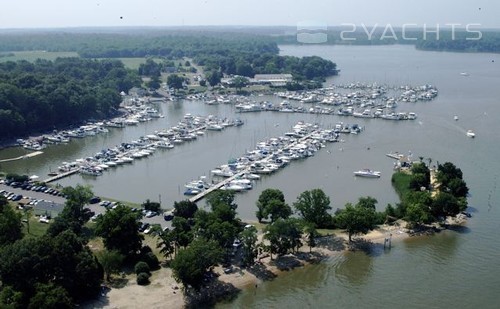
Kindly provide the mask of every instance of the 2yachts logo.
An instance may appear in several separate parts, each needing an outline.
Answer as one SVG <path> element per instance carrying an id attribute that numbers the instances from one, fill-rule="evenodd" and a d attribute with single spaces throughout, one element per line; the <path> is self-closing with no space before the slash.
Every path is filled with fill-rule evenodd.
<path id="1" fill-rule="evenodd" d="M 325 22 L 313 21 L 302 21 L 297 23 L 297 42 L 307 44 L 320 44 L 328 42 L 329 35 L 338 35 L 338 38 L 331 38 L 335 41 L 355 41 L 359 39 L 368 40 L 385 40 L 406 41 L 425 40 L 429 39 L 436 40 L 440 40 L 445 32 L 450 35 L 451 40 L 456 40 L 458 31 L 465 32 L 465 38 L 462 34 L 459 39 L 472 40 L 480 40 L 482 37 L 482 33 L 478 28 L 482 25 L 477 23 L 462 24 L 458 23 L 452 23 L 429 25 L 425 24 L 421 25 L 413 23 L 404 24 L 396 27 L 389 24 L 382 25 L 376 24 L 372 26 L 368 26 L 364 24 L 343 23 L 339 25 L 340 31 L 334 32 L 328 32 L 328 27 Z"/>

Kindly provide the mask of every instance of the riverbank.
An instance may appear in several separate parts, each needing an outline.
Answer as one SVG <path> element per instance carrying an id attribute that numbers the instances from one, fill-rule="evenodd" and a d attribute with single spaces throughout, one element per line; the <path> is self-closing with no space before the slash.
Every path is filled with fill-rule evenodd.
<path id="1" fill-rule="evenodd" d="M 326 235 L 318 238 L 318 245 L 309 252 L 309 247 L 303 246 L 298 253 L 283 256 L 272 259 L 267 255 L 261 257 L 256 264 L 248 268 L 233 267 L 230 273 L 225 272 L 221 266 L 215 267 L 213 271 L 214 275 L 198 295 L 184 296 L 180 286 L 174 279 L 170 268 L 165 267 L 153 272 L 148 286 L 141 286 L 136 283 L 134 274 L 115 279 L 107 292 L 103 293 L 99 299 L 89 304 L 84 304 L 82 308 L 135 308 L 139 307 L 152 308 L 174 308 L 197 307 L 201 298 L 209 298 L 212 303 L 235 297 L 242 290 L 256 288 L 264 281 L 272 280 L 287 271 L 321 262 L 338 255 L 344 254 L 350 250 L 367 250 L 384 245 L 384 240 L 389 236 L 394 244 L 409 237 L 405 227 L 384 225 L 365 235 L 354 239 L 352 245 L 348 245 L 348 234 L 334 230 L 334 234 Z"/>

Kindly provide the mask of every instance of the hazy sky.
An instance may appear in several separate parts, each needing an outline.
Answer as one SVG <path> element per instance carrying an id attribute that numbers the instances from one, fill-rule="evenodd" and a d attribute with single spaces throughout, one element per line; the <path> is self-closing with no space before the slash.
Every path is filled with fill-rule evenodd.
<path id="1" fill-rule="evenodd" d="M 398 26 L 406 23 L 430 25 L 452 23 L 459 23 L 463 25 L 470 23 L 478 23 L 487 28 L 500 28 L 500 1 L 496 0 L 344 0 L 310 0 L 306 1 L 258 0 L 138 0 L 4 0 L 0 14 L 0 28 L 34 28 L 96 26 L 162 26 L 185 25 L 295 25 L 302 20 L 312 20 L 326 23 L 329 27 L 347 23 L 371 25 L 376 24 Z"/>

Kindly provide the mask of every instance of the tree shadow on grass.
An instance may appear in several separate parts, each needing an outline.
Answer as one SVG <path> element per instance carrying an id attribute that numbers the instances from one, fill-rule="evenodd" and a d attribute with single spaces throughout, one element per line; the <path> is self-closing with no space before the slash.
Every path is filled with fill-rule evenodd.
<path id="1" fill-rule="evenodd" d="M 190 288 L 186 290 L 184 295 L 185 299 L 185 308 L 213 308 L 217 302 L 224 301 L 229 301 L 235 298 L 241 290 L 237 288 L 232 284 L 220 281 L 216 276 L 212 276 L 210 280 L 203 285 L 199 290 L 197 290 Z"/>
<path id="2" fill-rule="evenodd" d="M 265 265 L 261 263 L 256 263 L 250 267 L 249 266 L 246 270 L 257 278 L 263 281 L 268 281 L 273 280 L 276 276 L 274 273 L 267 269 Z"/>

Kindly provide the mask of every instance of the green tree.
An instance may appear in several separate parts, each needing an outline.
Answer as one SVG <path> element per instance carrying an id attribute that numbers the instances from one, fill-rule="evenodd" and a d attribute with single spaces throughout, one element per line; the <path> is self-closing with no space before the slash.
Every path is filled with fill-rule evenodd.
<path id="1" fill-rule="evenodd" d="M 170 231 L 166 231 L 159 234 L 159 240 L 157 244 L 157 248 L 160 248 L 160 253 L 164 255 L 165 258 L 170 259 L 170 258 L 175 251 L 175 237 L 174 232 Z"/>
<path id="2" fill-rule="evenodd" d="M 154 61 L 154 60 L 150 58 L 148 59 L 147 59 L 145 63 L 140 64 L 138 71 L 140 75 L 154 77 L 159 77 L 161 74 L 161 69 L 162 65 Z"/>
<path id="3" fill-rule="evenodd" d="M 287 219 L 279 219 L 266 227 L 265 232 L 264 238 L 270 242 L 269 250 L 271 257 L 273 253 L 279 255 L 285 255 L 291 251 L 298 250 L 302 244 L 300 238 L 301 240 L 301 228 L 299 223 L 296 219 L 291 218 Z"/>
<path id="4" fill-rule="evenodd" d="M 174 279 L 183 284 L 185 291 L 190 286 L 197 290 L 201 287 L 205 273 L 209 270 L 209 268 L 216 265 L 220 262 L 222 255 L 221 251 L 216 242 L 214 241 L 199 238 L 194 240 L 188 248 L 180 250 L 174 259 L 171 264 Z"/>
<path id="5" fill-rule="evenodd" d="M 267 214 L 269 214 L 271 221 L 271 222 L 275 222 L 278 218 L 287 219 L 292 214 L 292 210 L 290 206 L 283 202 L 278 200 L 272 200 L 268 203 L 267 210 Z"/>
<path id="6" fill-rule="evenodd" d="M 211 192 L 207 197 L 207 203 L 211 208 L 213 212 L 215 207 L 216 206 L 222 204 L 229 206 L 230 208 L 235 210 L 237 208 L 237 204 L 234 203 L 235 194 L 233 191 L 227 190 L 218 190 Z"/>
<path id="7" fill-rule="evenodd" d="M 51 283 L 47 284 L 38 284 L 36 287 L 36 291 L 35 295 L 31 298 L 27 309 L 51 308 L 55 308 L 59 309 L 69 308 L 67 309 L 73 308 L 73 304 L 70 297 L 65 289 L 61 287 Z"/>
<path id="8" fill-rule="evenodd" d="M 294 206 L 298 214 L 307 222 L 315 224 L 318 228 L 325 227 L 329 225 L 331 221 L 331 216 L 328 212 L 332 208 L 330 205 L 330 200 L 328 196 L 320 189 L 312 189 L 314 190 L 304 192 L 299 195 L 296 202 L 295 201 Z"/>
<path id="9" fill-rule="evenodd" d="M 135 213 L 128 207 L 119 204 L 116 208 L 108 211 L 97 219 L 95 230 L 96 235 L 103 237 L 105 247 L 109 250 L 116 250 L 125 256 L 129 256 L 135 254 L 141 249 L 143 237 L 138 231 L 140 226 L 138 215 Z"/>
<path id="10" fill-rule="evenodd" d="M 346 230 L 348 234 L 349 242 L 353 241 L 352 240 L 352 236 L 358 234 L 365 234 L 369 231 L 373 229 L 375 224 L 375 210 L 371 208 L 362 206 L 358 204 L 354 206 L 352 204 L 348 203 L 344 209 L 337 213 L 335 219 L 338 225 Z"/>
<path id="11" fill-rule="evenodd" d="M 458 214 L 466 209 L 466 203 L 460 202 L 462 201 L 451 194 L 446 192 L 439 192 L 434 198 L 431 206 L 431 210 L 432 214 L 436 217 L 443 216 L 454 216 Z"/>
<path id="12" fill-rule="evenodd" d="M 175 90 L 183 88 L 184 78 L 176 74 L 172 74 L 167 77 L 167 85 L 171 88 L 175 89 Z"/>
<path id="13" fill-rule="evenodd" d="M 371 209 L 375 211 L 376 209 L 376 205 L 378 202 L 375 198 L 368 196 L 366 197 L 360 197 L 357 204 L 358 205 L 361 207 L 367 208 Z"/>
<path id="14" fill-rule="evenodd" d="M 0 198 L 0 248 L 7 244 L 13 243 L 17 240 L 22 238 L 23 236 L 22 230 L 21 215 L 17 212 L 8 204 L 6 199 L 2 195 Z"/>
<path id="15" fill-rule="evenodd" d="M 247 86 L 249 84 L 249 80 L 246 78 L 242 76 L 238 76 L 234 78 L 233 77 L 232 84 L 237 90 L 241 90 L 242 88 Z"/>
<path id="16" fill-rule="evenodd" d="M 447 189 L 451 194 L 458 198 L 464 198 L 468 195 L 469 190 L 464 180 L 459 178 L 453 178 L 448 182 Z"/>
<path id="17" fill-rule="evenodd" d="M 172 226 L 173 228 L 171 232 L 173 235 L 174 242 L 176 248 L 182 247 L 186 247 L 190 244 L 193 239 L 192 227 L 188 220 L 182 217 L 176 217 L 172 221 Z"/>
<path id="18" fill-rule="evenodd" d="M 246 265 L 253 265 L 254 261 L 257 256 L 257 243 L 258 239 L 257 230 L 254 226 L 249 226 L 244 229 L 239 235 L 240 240 L 243 248 L 243 260 Z"/>
<path id="19" fill-rule="evenodd" d="M 256 203 L 257 207 L 256 215 L 260 223 L 264 219 L 268 219 L 269 215 L 270 215 L 269 210 L 269 206 L 270 202 L 274 200 L 282 203 L 283 204 L 285 203 L 285 199 L 282 190 L 269 188 L 262 191 Z"/>
<path id="20" fill-rule="evenodd" d="M 159 202 L 153 202 L 148 199 L 142 204 L 142 206 L 145 210 L 157 212 L 161 212 L 161 206 Z"/>
<path id="21" fill-rule="evenodd" d="M 241 76 L 252 77 L 254 76 L 254 72 L 252 67 L 250 63 L 246 61 L 242 60 L 238 60 L 236 64 L 236 74 Z"/>
<path id="22" fill-rule="evenodd" d="M 147 81 L 146 86 L 151 90 L 156 90 L 160 88 L 161 86 L 161 81 L 159 77 L 154 77 Z"/>
<path id="23" fill-rule="evenodd" d="M 10 286 L 4 286 L 0 291 L 0 306 L 1 308 L 10 309 L 21 309 L 24 307 L 23 304 L 23 299 L 24 297 L 22 292 L 16 291 Z"/>
<path id="24" fill-rule="evenodd" d="M 180 217 L 187 219 L 195 217 L 194 216 L 194 215 L 198 209 L 196 203 L 194 203 L 188 200 L 178 202 L 174 202 L 174 215 Z"/>
<path id="25" fill-rule="evenodd" d="M 429 207 L 425 205 L 416 203 L 418 204 L 410 204 L 406 209 L 406 214 L 405 219 L 411 227 L 419 226 L 419 225 L 430 222 L 432 217 L 429 211 Z"/>
<path id="26" fill-rule="evenodd" d="M 438 164 L 438 171 L 436 175 L 437 181 L 442 184 L 442 185 L 447 186 L 449 181 L 455 178 L 463 179 L 463 174 L 461 170 L 454 165 L 454 164 L 450 162 L 446 162 L 443 164 Z"/>
<path id="27" fill-rule="evenodd" d="M 112 274 L 115 274 L 119 272 L 123 262 L 126 257 L 116 250 L 102 250 L 96 254 L 98 260 L 103 269 L 107 281 L 109 282 Z"/>
<path id="28" fill-rule="evenodd" d="M 79 301 L 93 297 L 98 294 L 103 276 L 103 272 L 97 260 L 88 247 L 86 247 L 79 237 L 69 230 L 61 233 L 52 239 L 53 245 L 41 250 L 52 250 L 45 258 L 48 259 L 48 274 L 54 278 L 50 280 L 64 288 L 72 298 Z M 42 245 L 48 243 L 47 239 L 41 239 Z"/>
<path id="29" fill-rule="evenodd" d="M 222 74 L 218 71 L 213 71 L 205 73 L 205 77 L 209 84 L 209 85 L 213 87 L 217 85 L 221 82 Z"/>
<path id="30" fill-rule="evenodd" d="M 77 185 L 75 188 L 71 187 L 65 187 L 62 191 L 66 196 L 65 206 L 62 212 L 56 217 L 54 221 L 49 227 L 47 233 L 52 236 L 57 236 L 58 234 L 70 229 L 77 235 L 81 235 L 83 226 L 90 218 L 90 212 L 83 207 L 89 202 L 93 195 L 93 194 L 89 186 Z"/>
<path id="31" fill-rule="evenodd" d="M 307 241 L 307 246 L 308 244 L 310 251 L 309 251 L 311 254 L 313 246 L 314 247 L 316 247 L 317 243 L 316 242 L 316 238 L 320 236 L 320 235 L 313 224 L 309 223 L 308 222 L 305 226 L 304 231 L 306 233 Z"/>

